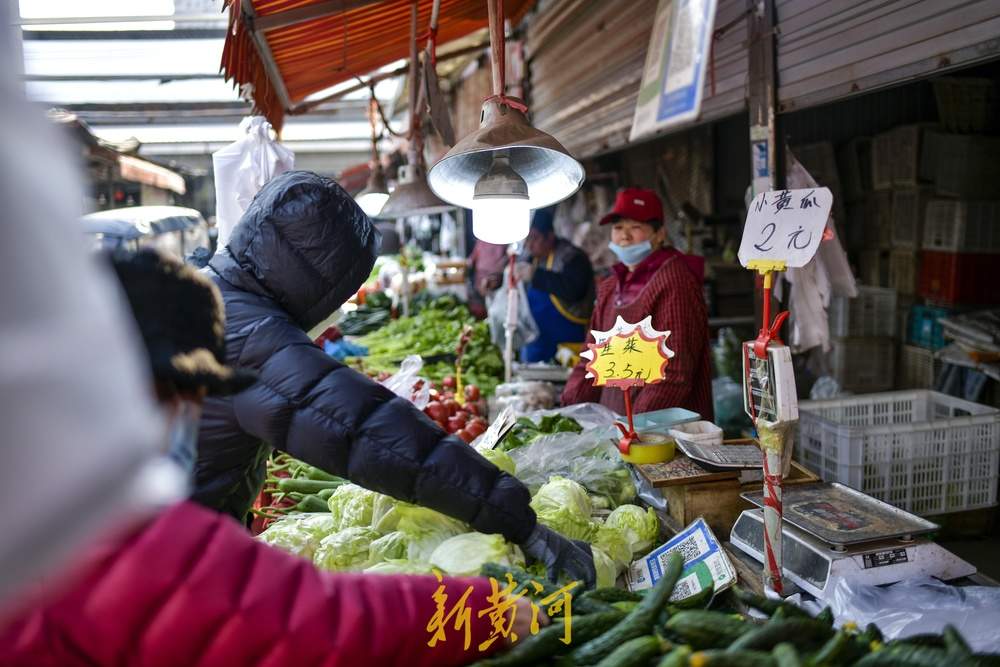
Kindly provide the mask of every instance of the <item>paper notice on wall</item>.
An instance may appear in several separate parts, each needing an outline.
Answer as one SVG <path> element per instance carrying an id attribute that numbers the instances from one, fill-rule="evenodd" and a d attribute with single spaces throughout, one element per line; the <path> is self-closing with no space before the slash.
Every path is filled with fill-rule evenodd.
<path id="1" fill-rule="evenodd" d="M 655 16 L 630 135 L 630 141 L 674 125 L 696 119 L 699 114 L 716 10 L 716 0 L 660 0 Z"/>

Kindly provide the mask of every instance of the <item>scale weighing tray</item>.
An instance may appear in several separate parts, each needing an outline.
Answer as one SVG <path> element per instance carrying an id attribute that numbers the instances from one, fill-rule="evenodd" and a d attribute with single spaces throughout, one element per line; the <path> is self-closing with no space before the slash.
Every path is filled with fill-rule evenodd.
<path id="1" fill-rule="evenodd" d="M 759 447 L 754 444 L 701 444 L 676 438 L 677 445 L 686 456 L 711 472 L 737 472 L 748 469 L 758 469 L 762 467 L 763 456 Z"/>
<path id="2" fill-rule="evenodd" d="M 782 490 L 783 521 L 831 546 L 840 547 L 926 534 L 938 530 L 938 525 L 848 487 L 838 483 L 822 483 L 792 486 Z M 759 507 L 763 507 L 763 491 L 742 493 L 742 498 Z"/>

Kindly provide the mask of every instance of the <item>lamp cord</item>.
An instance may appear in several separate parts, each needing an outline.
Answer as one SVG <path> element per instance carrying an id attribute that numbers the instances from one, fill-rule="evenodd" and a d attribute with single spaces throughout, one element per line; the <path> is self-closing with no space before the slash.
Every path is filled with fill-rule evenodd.
<path id="1" fill-rule="evenodd" d="M 489 24 L 492 60 L 493 86 L 493 95 L 483 101 L 494 101 L 501 105 L 508 106 L 527 114 L 528 109 L 524 102 L 505 96 L 506 88 L 505 25 L 504 8 L 504 0 L 487 0 L 489 13 Z"/>

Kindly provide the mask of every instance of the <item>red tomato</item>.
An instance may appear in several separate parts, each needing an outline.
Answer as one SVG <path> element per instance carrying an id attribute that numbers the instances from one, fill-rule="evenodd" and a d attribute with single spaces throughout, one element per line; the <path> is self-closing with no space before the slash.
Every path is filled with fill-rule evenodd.
<path id="1" fill-rule="evenodd" d="M 480 400 L 480 390 L 475 384 L 471 384 L 466 386 L 464 391 L 465 397 L 468 401 L 473 402 Z"/>
<path id="2" fill-rule="evenodd" d="M 448 408 L 440 402 L 436 401 L 432 401 L 425 407 L 424 412 L 432 419 L 440 423 L 445 422 L 449 416 Z"/>
<path id="3" fill-rule="evenodd" d="M 476 438 L 471 432 L 466 429 L 461 429 L 456 435 L 463 440 L 467 444 L 472 442 Z"/>
<path id="4" fill-rule="evenodd" d="M 454 399 L 450 398 L 442 402 L 442 405 L 446 408 L 448 412 L 448 416 L 452 416 L 456 415 L 460 407 L 458 403 Z"/>
<path id="5" fill-rule="evenodd" d="M 467 420 L 466 417 L 461 414 L 457 414 L 457 415 L 450 417 L 448 421 L 448 430 L 451 432 L 456 432 L 461 430 L 466 427 Z"/>
<path id="6" fill-rule="evenodd" d="M 468 423 L 465 428 L 466 431 L 473 435 L 474 438 L 480 435 L 485 432 L 486 428 L 485 424 L 479 420 L 475 420 Z"/>
<path id="7" fill-rule="evenodd" d="M 449 376 L 444 377 L 442 381 L 442 385 L 444 388 L 454 390 L 455 386 L 456 386 L 456 382 L 454 377 L 449 375 Z"/>

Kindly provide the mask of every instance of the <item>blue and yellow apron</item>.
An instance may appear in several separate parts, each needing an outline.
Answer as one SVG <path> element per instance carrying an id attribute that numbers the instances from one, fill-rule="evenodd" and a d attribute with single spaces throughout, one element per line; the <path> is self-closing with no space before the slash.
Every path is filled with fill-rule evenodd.
<path id="1" fill-rule="evenodd" d="M 556 296 L 526 285 L 528 304 L 540 332 L 539 337 L 521 348 L 521 360 L 525 363 L 544 361 L 551 361 L 554 357 L 559 344 L 568 343 L 581 343 L 585 336 L 585 328 L 589 320 L 573 316 Z M 545 269 L 551 269 L 555 254 L 549 254 Z"/>

